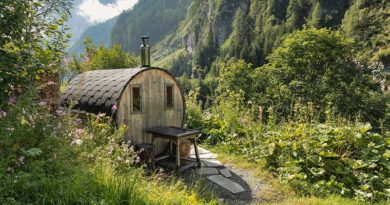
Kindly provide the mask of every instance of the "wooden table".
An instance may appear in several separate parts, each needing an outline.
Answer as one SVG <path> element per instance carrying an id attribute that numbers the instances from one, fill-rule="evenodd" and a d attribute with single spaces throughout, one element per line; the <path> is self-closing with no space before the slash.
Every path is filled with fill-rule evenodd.
<path id="1" fill-rule="evenodd" d="M 170 126 L 171 127 L 164 127 L 149 129 L 146 130 L 147 133 L 151 133 L 152 135 L 152 145 L 153 143 L 155 138 L 160 138 L 169 140 L 169 154 L 164 156 L 159 157 L 155 159 L 155 162 L 164 159 L 171 157 L 173 155 L 172 148 L 172 143 L 176 143 L 176 171 L 179 172 L 196 165 L 201 168 L 201 163 L 197 146 L 197 142 L 196 142 L 198 134 L 200 133 L 198 130 L 188 129 Z M 196 162 L 193 162 L 185 166 L 181 167 L 180 158 L 180 142 L 184 140 L 189 140 L 193 143 L 195 151 L 196 158 Z"/>

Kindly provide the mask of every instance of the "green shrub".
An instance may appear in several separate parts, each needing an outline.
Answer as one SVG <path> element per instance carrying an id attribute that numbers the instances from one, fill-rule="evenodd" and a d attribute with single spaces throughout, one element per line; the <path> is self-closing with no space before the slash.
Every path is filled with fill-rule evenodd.
<path id="1" fill-rule="evenodd" d="M 50 113 L 44 104 L 34 102 L 31 96 L 23 96 L 11 102 L 8 111 L 0 111 L 0 204 L 153 204 L 211 204 L 217 204 L 212 197 L 202 199 L 194 189 L 185 187 L 183 183 L 169 178 L 161 178 L 157 175 L 146 176 L 142 167 L 133 165 L 138 161 L 138 156 L 129 144 L 122 141 L 126 127 L 114 128 L 111 124 L 111 119 L 102 115 L 88 115 L 85 124 L 75 116 L 70 115 L 65 111 L 57 111 L 56 115 Z"/>
<path id="2" fill-rule="evenodd" d="M 306 105 L 295 105 L 294 115 L 287 121 L 276 123 L 272 108 L 268 110 L 268 122 L 264 123 L 256 120 L 250 113 L 254 112 L 242 105 L 242 94 L 230 93 L 215 103 L 211 108 L 203 113 L 203 132 L 208 135 L 207 142 L 211 144 L 227 145 L 227 151 L 240 154 L 255 162 L 263 164 L 282 181 L 289 183 L 299 195 L 310 195 L 323 197 L 335 194 L 360 200 L 372 202 L 389 199 L 390 195 L 390 139 L 377 133 L 373 132 L 370 124 L 349 121 L 334 115 L 332 110 L 326 112 L 328 116 L 325 123 L 319 123 L 314 113 L 316 113 L 312 104 Z"/>

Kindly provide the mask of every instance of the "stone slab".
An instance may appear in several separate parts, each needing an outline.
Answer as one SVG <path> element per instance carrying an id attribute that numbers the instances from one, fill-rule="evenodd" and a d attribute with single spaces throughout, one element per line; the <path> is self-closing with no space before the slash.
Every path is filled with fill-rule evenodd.
<path id="1" fill-rule="evenodd" d="M 217 160 L 213 159 L 211 159 L 203 160 L 205 159 L 201 160 L 205 163 L 207 167 L 219 167 L 223 166 L 221 162 Z"/>
<path id="2" fill-rule="evenodd" d="M 197 168 L 195 171 L 196 174 L 201 175 L 212 175 L 219 174 L 218 170 L 216 168 L 212 168 L 207 167 L 203 168 Z"/>
<path id="3" fill-rule="evenodd" d="M 216 159 L 217 157 L 217 155 L 212 153 L 202 153 L 204 154 L 199 154 L 199 157 L 202 159 Z M 190 157 L 195 158 L 196 156 L 195 154 L 191 154 Z"/>
<path id="4" fill-rule="evenodd" d="M 224 177 L 228 178 L 232 177 L 232 176 L 229 169 L 226 168 L 224 169 L 219 170 L 219 171 Z"/>
<path id="5" fill-rule="evenodd" d="M 202 148 L 198 146 L 198 150 L 199 154 L 206 154 L 211 153 L 209 150 Z M 192 147 L 190 151 L 191 156 L 192 155 L 195 155 L 195 151 L 193 147 Z"/>
<path id="6" fill-rule="evenodd" d="M 207 178 L 220 186 L 234 194 L 240 193 L 245 191 L 245 190 L 242 186 L 231 180 L 224 177 L 225 176 L 219 175 L 211 175 L 213 176 L 208 176 Z"/>

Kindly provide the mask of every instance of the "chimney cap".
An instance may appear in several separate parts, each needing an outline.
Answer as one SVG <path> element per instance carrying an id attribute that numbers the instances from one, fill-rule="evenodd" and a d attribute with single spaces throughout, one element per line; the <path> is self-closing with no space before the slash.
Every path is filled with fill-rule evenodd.
<path id="1" fill-rule="evenodd" d="M 149 39 L 149 37 L 147 36 L 141 36 L 142 39 Z"/>

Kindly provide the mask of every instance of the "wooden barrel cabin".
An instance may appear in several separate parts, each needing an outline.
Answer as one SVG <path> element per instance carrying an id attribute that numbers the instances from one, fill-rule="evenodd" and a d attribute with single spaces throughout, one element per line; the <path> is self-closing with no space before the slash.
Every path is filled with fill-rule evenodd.
<path id="1" fill-rule="evenodd" d="M 160 154 L 166 150 L 169 142 L 159 139 L 152 139 L 152 134 L 147 130 L 158 128 L 163 128 L 163 130 L 170 130 L 170 127 L 182 127 L 185 114 L 185 106 L 183 93 L 174 77 L 165 69 L 154 67 L 150 67 L 150 49 L 147 42 L 149 37 L 143 35 L 141 47 L 141 68 L 116 69 L 88 71 L 79 75 L 70 81 L 65 92 L 62 97 L 62 106 L 73 105 L 73 109 L 97 114 L 104 113 L 113 118 L 117 125 L 126 125 L 128 128 L 124 140 L 129 141 L 134 145 L 148 143 L 155 144 L 154 154 Z"/>
<path id="2" fill-rule="evenodd" d="M 139 68 L 118 69 L 89 71 L 79 75 L 70 81 L 62 97 L 62 105 L 68 105 L 74 103 L 73 109 L 97 114 L 102 113 L 113 117 L 118 125 L 127 125 L 128 129 L 124 140 L 130 140 L 132 144 L 151 143 L 151 135 L 144 131 L 149 128 L 174 126 L 181 127 L 183 123 L 185 112 L 184 96 L 175 78 L 166 70 L 154 67 L 143 67 Z M 167 148 L 168 142 L 161 140 L 156 140 L 154 143 L 156 147 L 156 154 L 160 153 Z"/>

